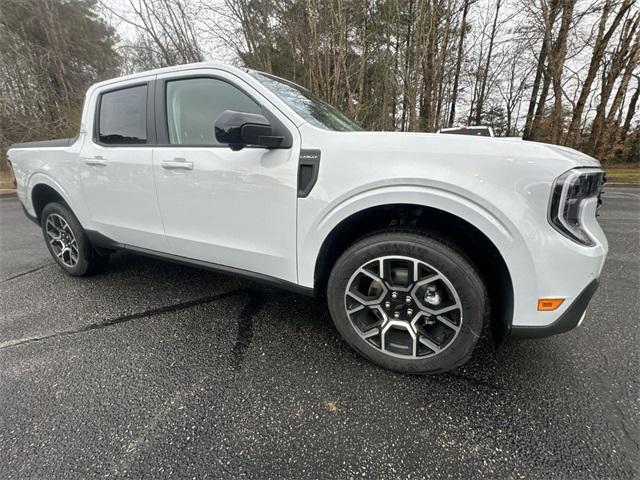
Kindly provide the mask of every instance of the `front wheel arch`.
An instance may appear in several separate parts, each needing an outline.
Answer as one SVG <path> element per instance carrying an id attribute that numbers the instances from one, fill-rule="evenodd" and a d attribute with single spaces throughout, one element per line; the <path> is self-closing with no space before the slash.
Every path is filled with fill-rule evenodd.
<path id="1" fill-rule="evenodd" d="M 320 249 L 316 260 L 314 274 L 314 290 L 321 294 L 326 293 L 327 283 L 331 269 L 342 253 L 358 240 L 373 233 L 391 229 L 413 230 L 427 234 L 436 234 L 454 245 L 465 253 L 480 271 L 487 286 L 492 309 L 490 324 L 494 339 L 499 342 L 509 334 L 513 318 L 514 304 L 514 289 L 511 275 L 504 258 L 495 244 L 479 229 L 467 221 L 451 213 L 425 205 L 409 204 L 386 204 L 365 209 L 349 216 L 336 225 L 325 239 Z"/>

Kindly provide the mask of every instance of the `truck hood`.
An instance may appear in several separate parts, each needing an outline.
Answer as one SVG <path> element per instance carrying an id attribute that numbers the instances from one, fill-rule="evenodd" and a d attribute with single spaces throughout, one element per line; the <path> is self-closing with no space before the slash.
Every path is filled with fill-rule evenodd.
<path id="1" fill-rule="evenodd" d="M 447 159 L 450 163 L 475 161 L 486 167 L 504 165 L 505 161 L 513 165 L 520 165 L 530 170 L 542 169 L 556 176 L 572 168 L 581 167 L 602 167 L 598 160 L 571 148 L 512 138 L 496 138 L 424 133 L 400 132 L 326 132 L 321 132 L 332 137 L 328 142 L 323 141 L 322 144 L 332 144 L 345 152 L 350 151 L 369 154 L 371 159 L 384 158 L 386 162 L 390 159 L 410 158 L 435 159 Z"/>

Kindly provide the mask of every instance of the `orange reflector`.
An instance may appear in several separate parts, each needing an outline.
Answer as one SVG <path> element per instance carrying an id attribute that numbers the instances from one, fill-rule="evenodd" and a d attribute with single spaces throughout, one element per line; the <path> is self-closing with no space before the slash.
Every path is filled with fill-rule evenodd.
<path id="1" fill-rule="evenodd" d="M 546 298 L 538 300 L 537 311 L 551 311 L 555 310 L 564 302 L 564 298 Z"/>

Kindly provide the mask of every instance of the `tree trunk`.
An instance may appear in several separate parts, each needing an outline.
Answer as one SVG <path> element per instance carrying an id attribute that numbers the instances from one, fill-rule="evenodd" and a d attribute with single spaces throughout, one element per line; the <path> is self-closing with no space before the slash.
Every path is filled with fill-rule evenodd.
<path id="1" fill-rule="evenodd" d="M 538 59 L 536 71 L 527 113 L 523 134 L 523 140 L 530 140 L 531 138 L 534 116 L 536 108 L 540 83 L 542 80 L 544 69 L 544 65 L 546 61 L 547 45 L 547 38 L 545 37 L 542 44 Z"/>
<path id="2" fill-rule="evenodd" d="M 553 50 L 552 60 L 550 64 L 552 81 L 554 93 L 554 108 L 552 113 L 551 134 L 551 143 L 555 144 L 559 143 L 563 133 L 563 113 L 562 96 L 563 94 L 561 81 L 566 57 L 567 43 L 567 39 L 571 25 L 574 7 L 576 0 L 564 0 L 563 10 L 561 24 Z"/>
<path id="3" fill-rule="evenodd" d="M 618 27 L 622 19 L 632 4 L 631 0 L 624 0 L 619 10 L 609 28 L 605 31 L 607 21 L 611 10 L 613 6 L 613 0 L 606 0 L 600 20 L 598 30 L 588 71 L 586 76 L 578 99 L 574 108 L 566 139 L 564 143 L 567 145 L 579 146 L 580 142 L 580 128 L 582 117 L 587 100 L 590 94 L 593 83 L 596 77 L 609 42 L 612 36 Z"/>
<path id="4" fill-rule="evenodd" d="M 411 46 L 413 19 L 414 14 L 413 9 L 414 4 L 413 0 L 409 0 L 408 22 L 405 40 L 405 63 L 404 68 L 403 91 L 403 103 L 401 127 L 401 131 L 406 131 L 408 124 L 407 111 L 409 106 L 408 85 L 410 83 L 409 72 Z"/>
<path id="5" fill-rule="evenodd" d="M 475 124 L 479 126 L 482 122 L 482 115 L 487 92 L 486 92 L 491 63 L 492 56 L 497 30 L 498 21 L 502 0 L 497 0 L 496 9 L 490 37 L 488 53 L 484 69 L 481 80 L 480 87 L 475 112 Z"/>
<path id="6" fill-rule="evenodd" d="M 552 41 L 552 31 L 560 6 L 560 0 L 552 0 L 548 17 L 545 22 L 545 29 L 543 33 L 543 39 L 537 65 L 536 74 L 534 82 L 523 134 L 523 139 L 528 140 L 534 140 L 538 132 L 546 101 L 550 81 L 546 67 L 549 46 Z M 543 82 L 542 89 L 538 98 L 540 82 Z"/>
<path id="7" fill-rule="evenodd" d="M 637 112 L 637 106 L 640 95 L 640 77 L 636 77 L 638 84 L 635 91 L 632 96 L 629 104 L 625 121 L 620 131 L 620 135 L 623 140 L 626 137 L 630 129 L 631 123 L 633 118 Z"/>
<path id="8" fill-rule="evenodd" d="M 640 33 L 637 34 L 634 44 L 629 53 L 628 62 L 620 79 L 618 89 L 611 105 L 609 113 L 604 121 L 604 127 L 602 130 L 603 134 L 601 138 L 596 138 L 596 143 L 594 149 L 594 153 L 599 156 L 603 154 L 603 144 L 613 145 L 616 134 L 615 118 L 616 112 L 620 109 L 622 101 L 627 90 L 630 79 L 634 70 L 638 65 L 640 57 Z M 604 142 L 605 138 L 608 138 L 609 142 Z"/>
<path id="9" fill-rule="evenodd" d="M 463 58 L 464 41 L 466 30 L 466 20 L 470 4 L 470 0 L 464 0 L 464 6 L 460 30 L 460 36 L 458 44 L 455 68 L 454 79 L 450 103 L 451 105 L 448 122 L 448 126 L 452 127 L 455 121 L 456 109 L 456 105 L 458 94 L 458 89 L 461 66 Z"/>
<path id="10" fill-rule="evenodd" d="M 612 59 L 610 68 L 603 80 L 599 103 L 596 110 L 596 115 L 592 124 L 592 128 L 587 147 L 587 151 L 597 156 L 605 123 L 605 111 L 608 104 L 614 86 L 619 76 L 622 72 L 626 65 L 632 58 L 628 58 L 629 52 L 635 48 L 630 45 L 636 35 L 636 30 L 640 21 L 640 12 L 636 14 L 634 19 L 627 20 L 621 36 L 620 44 Z M 636 37 L 636 45 L 638 40 Z"/>

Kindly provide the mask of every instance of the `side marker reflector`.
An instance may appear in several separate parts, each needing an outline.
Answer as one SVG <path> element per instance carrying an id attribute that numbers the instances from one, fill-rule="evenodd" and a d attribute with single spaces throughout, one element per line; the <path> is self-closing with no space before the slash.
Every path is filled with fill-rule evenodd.
<path id="1" fill-rule="evenodd" d="M 564 302 L 564 298 L 544 298 L 538 300 L 537 309 L 539 311 L 554 311 Z"/>

